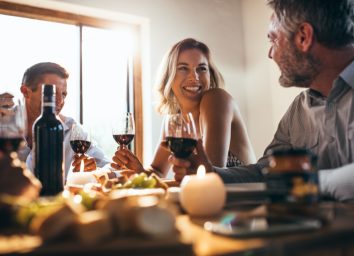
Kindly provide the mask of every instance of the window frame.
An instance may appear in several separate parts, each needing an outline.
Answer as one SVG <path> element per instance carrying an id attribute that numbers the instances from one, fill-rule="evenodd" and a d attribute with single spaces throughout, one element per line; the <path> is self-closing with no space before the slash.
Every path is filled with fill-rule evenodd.
<path id="1" fill-rule="evenodd" d="M 80 72 L 79 76 L 80 82 L 79 86 L 80 88 L 80 122 L 82 122 L 83 103 L 82 94 L 83 87 L 82 80 L 82 26 L 86 26 L 109 29 L 122 25 L 131 27 L 137 41 L 137 46 L 141 46 L 142 27 L 138 24 L 134 24 L 122 21 L 118 21 L 74 13 L 69 11 L 64 11 L 45 8 L 19 3 L 0 1 L 0 14 L 29 18 L 33 19 L 49 21 L 67 24 L 75 25 L 80 28 Z M 141 51 L 140 47 L 137 47 L 132 58 L 133 66 L 133 75 L 132 79 L 133 83 L 130 93 L 133 93 L 133 102 L 128 103 L 133 110 L 135 121 L 135 127 L 134 152 L 141 162 L 143 162 L 143 119 L 142 96 Z"/>

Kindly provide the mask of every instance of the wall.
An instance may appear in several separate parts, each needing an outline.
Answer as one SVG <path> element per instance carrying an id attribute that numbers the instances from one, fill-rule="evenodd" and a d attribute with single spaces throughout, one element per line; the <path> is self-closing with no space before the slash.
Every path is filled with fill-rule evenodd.
<path id="1" fill-rule="evenodd" d="M 280 73 L 275 62 L 268 58 L 268 53 L 270 44 L 267 38 L 267 33 L 271 9 L 265 5 L 265 1 L 261 0 L 242 0 L 242 13 L 243 21 L 245 53 L 245 68 L 246 104 L 245 109 L 247 110 L 246 117 L 249 133 L 258 157 L 262 155 L 265 148 L 271 141 L 281 118 L 287 109 L 292 100 L 300 91 L 300 89 L 294 88 L 283 88 L 279 85 L 278 80 Z"/>

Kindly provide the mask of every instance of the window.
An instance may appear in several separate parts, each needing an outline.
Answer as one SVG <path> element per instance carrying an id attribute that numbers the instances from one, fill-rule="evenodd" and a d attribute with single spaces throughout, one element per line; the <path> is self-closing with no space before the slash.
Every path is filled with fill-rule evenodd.
<path id="1" fill-rule="evenodd" d="M 136 25 L 88 17 L 80 15 L 17 4 L 0 2 L 0 32 L 2 40 L 0 51 L 0 68 L 3 72 L 0 81 L 1 91 L 8 91 L 18 95 L 22 76 L 26 68 L 38 62 L 47 61 L 59 63 L 69 71 L 70 76 L 68 82 L 68 96 L 62 113 L 90 126 L 93 131 L 94 138 L 103 149 L 108 157 L 112 156 L 117 146 L 111 134 L 110 119 L 122 112 L 129 110 L 135 113 L 136 124 L 135 151 L 138 157 L 142 159 L 142 121 L 141 114 L 142 108 L 140 73 L 138 52 L 132 53 L 132 45 L 139 37 L 139 29 Z"/>

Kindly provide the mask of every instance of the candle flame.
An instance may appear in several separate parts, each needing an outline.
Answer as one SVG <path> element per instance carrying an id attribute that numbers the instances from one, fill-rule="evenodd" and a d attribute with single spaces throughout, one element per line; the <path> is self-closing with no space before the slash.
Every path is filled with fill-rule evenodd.
<path id="1" fill-rule="evenodd" d="M 83 172 L 84 170 L 84 160 L 81 160 L 80 167 L 80 172 Z"/>
<path id="2" fill-rule="evenodd" d="M 197 170 L 197 177 L 200 178 L 204 177 L 206 173 L 206 170 L 204 165 L 200 165 Z"/>

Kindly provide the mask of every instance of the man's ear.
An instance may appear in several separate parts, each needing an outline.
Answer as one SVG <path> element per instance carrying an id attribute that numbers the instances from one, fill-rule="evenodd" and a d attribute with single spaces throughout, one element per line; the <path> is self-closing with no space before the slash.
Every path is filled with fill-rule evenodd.
<path id="1" fill-rule="evenodd" d="M 31 93 L 31 89 L 23 84 L 22 85 L 20 88 L 21 93 L 23 94 L 24 98 L 28 98 L 30 93 Z"/>
<path id="2" fill-rule="evenodd" d="M 312 25 L 308 23 L 303 23 L 299 26 L 298 30 L 295 35 L 295 43 L 297 47 L 297 48 L 303 52 L 308 52 L 311 47 L 313 43 L 315 38 L 314 35 L 314 30 Z"/>

